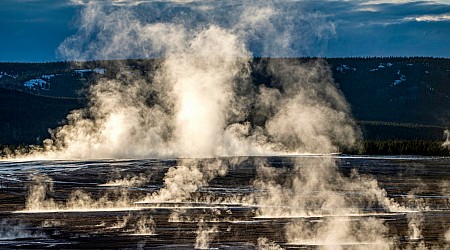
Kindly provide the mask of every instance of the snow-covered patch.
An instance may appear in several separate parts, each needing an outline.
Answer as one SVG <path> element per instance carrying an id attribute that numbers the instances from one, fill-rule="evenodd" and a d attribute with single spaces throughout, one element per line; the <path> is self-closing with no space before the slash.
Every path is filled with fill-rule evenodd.
<path id="1" fill-rule="evenodd" d="M 102 68 L 96 68 L 94 69 L 83 69 L 75 70 L 74 69 L 75 73 L 82 75 L 85 73 L 91 73 L 102 74 L 102 75 L 106 73 L 106 69 Z"/>
<path id="2" fill-rule="evenodd" d="M 336 70 L 342 72 L 340 73 L 345 73 L 346 70 L 351 70 L 356 71 L 356 68 L 351 68 L 347 66 L 349 65 L 342 64 L 336 68 Z"/>
<path id="3" fill-rule="evenodd" d="M 380 69 L 385 69 L 386 67 L 390 67 L 394 64 L 390 63 L 385 64 L 383 63 L 379 63 L 379 64 L 376 68 L 372 69 L 370 69 L 371 72 L 378 71 Z"/>
<path id="4" fill-rule="evenodd" d="M 98 74 L 105 74 L 106 73 L 106 69 L 102 68 L 95 68 L 93 71 Z"/>
<path id="5" fill-rule="evenodd" d="M 82 75 L 85 73 L 93 72 L 93 70 L 91 69 L 81 69 L 77 70 L 74 70 L 75 73 Z"/>
<path id="6" fill-rule="evenodd" d="M 42 75 L 41 78 L 44 79 L 50 80 L 52 78 L 56 76 L 53 74 L 50 75 Z"/>
<path id="7" fill-rule="evenodd" d="M 426 74 L 429 74 L 429 71 L 425 71 Z"/>
<path id="8" fill-rule="evenodd" d="M 391 84 L 394 86 L 395 86 L 401 83 L 402 82 L 406 81 L 406 76 L 400 73 L 402 72 L 399 69 L 397 72 L 397 76 L 400 78 L 396 80 L 393 80 L 395 81 Z"/>
<path id="9" fill-rule="evenodd" d="M 414 64 L 411 63 L 407 64 L 407 66 L 414 66 L 412 65 Z"/>
<path id="10" fill-rule="evenodd" d="M 0 78 L 1 78 L 5 76 L 7 76 L 15 79 L 19 76 L 17 75 L 11 75 L 6 72 L 0 72 Z"/>
<path id="11" fill-rule="evenodd" d="M 24 83 L 24 86 L 29 88 L 30 89 L 35 89 L 36 86 L 38 86 L 42 89 L 45 90 L 49 90 L 49 85 L 45 80 L 41 79 L 32 79 Z"/>

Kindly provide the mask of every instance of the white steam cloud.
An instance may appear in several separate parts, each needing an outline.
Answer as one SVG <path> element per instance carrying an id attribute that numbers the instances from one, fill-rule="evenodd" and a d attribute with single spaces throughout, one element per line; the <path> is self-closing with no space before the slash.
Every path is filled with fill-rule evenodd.
<path id="1" fill-rule="evenodd" d="M 407 214 L 408 224 L 409 234 L 409 238 L 413 240 L 418 240 L 423 238 L 422 233 L 422 229 L 423 225 L 422 224 L 424 220 L 424 217 L 422 213 L 409 213 Z"/>
<path id="2" fill-rule="evenodd" d="M 97 1 L 86 2 L 79 21 L 78 33 L 64 41 L 59 48 L 60 55 L 72 60 L 164 57 L 153 62 L 144 74 L 134 71 L 124 63 L 119 65 L 114 79 L 103 79 L 89 88 L 89 102 L 86 108 L 74 111 L 67 117 L 67 124 L 52 131 L 52 138 L 44 141 L 45 153 L 38 153 L 39 157 L 55 159 L 130 158 L 167 157 L 205 157 L 247 155 L 260 155 L 338 152 L 341 147 L 354 144 L 359 135 L 347 104 L 331 78 L 331 73 L 324 62 L 290 63 L 273 60 L 264 61 L 255 67 L 264 67 L 277 84 L 270 86 L 252 82 L 249 47 L 256 46 L 262 51 L 274 51 L 276 47 L 282 51 L 288 51 L 299 41 L 293 41 L 290 30 L 282 27 L 281 22 L 289 20 L 286 8 L 281 5 L 264 3 L 256 4 L 245 3 L 231 5 L 230 21 L 210 16 L 196 3 L 186 4 L 168 3 L 168 10 L 173 5 L 199 14 L 190 18 L 178 12 L 169 12 L 166 16 L 158 13 L 151 3 L 138 5 L 143 8 L 148 6 L 149 15 L 143 15 L 140 9 L 123 1 L 123 7 Z M 315 24 L 317 28 L 305 33 L 317 38 L 332 33 L 332 28 L 321 15 L 310 16 L 303 14 L 298 17 L 309 25 Z M 217 13 L 220 6 L 210 3 Z M 295 20 L 290 20 L 293 28 L 296 24 Z"/>
<path id="3" fill-rule="evenodd" d="M 448 229 L 445 233 L 445 235 L 444 236 L 446 241 L 449 242 L 450 242 L 450 229 Z"/>
<path id="4" fill-rule="evenodd" d="M 283 250 L 283 248 L 275 243 L 274 242 L 270 242 L 267 238 L 259 238 L 257 244 L 258 242 L 258 249 L 263 250 Z"/>
<path id="5" fill-rule="evenodd" d="M 108 209 L 127 208 L 132 207 L 132 202 L 129 198 L 126 189 L 120 189 L 107 192 L 102 196 L 97 199 L 92 197 L 90 194 L 81 190 L 75 190 L 71 192 L 66 202 L 58 202 L 48 196 L 53 192 L 53 181 L 50 177 L 43 175 L 36 175 L 32 177 L 28 187 L 28 192 L 24 212 L 60 211 L 77 211 L 100 210 Z"/>
<path id="6" fill-rule="evenodd" d="M 369 249 L 391 249 L 393 244 L 387 237 L 388 228 L 380 218 L 368 216 L 371 214 L 376 216 L 379 210 L 386 212 L 396 212 L 404 209 L 387 196 L 386 192 L 379 187 L 376 180 L 354 172 L 348 177 L 341 175 L 333 158 L 315 157 L 315 158 L 299 158 L 292 169 L 278 169 L 263 163 L 259 164 L 258 177 L 253 184 L 262 192 L 255 198 L 260 210 L 256 211 L 260 218 L 296 218 L 301 219 L 288 223 L 285 228 L 285 236 L 287 241 L 292 244 L 321 246 L 333 249 L 348 245 L 363 245 Z"/>
<path id="7" fill-rule="evenodd" d="M 295 43 L 305 44 L 318 38 L 328 39 L 335 27 L 318 14 L 297 16 L 303 22 L 310 19 L 306 26 L 303 40 L 294 41 L 291 32 L 297 20 L 283 14 L 284 9 L 275 4 L 239 5 L 237 13 L 230 13 L 231 21 L 218 21 L 207 15 L 205 5 L 194 5 L 199 22 L 180 13 L 164 18 L 156 12 L 149 13 L 162 18 L 161 22 L 150 21 L 126 1 L 120 1 L 120 6 L 81 1 L 85 6 L 80 21 L 79 32 L 61 45 L 60 51 L 66 58 L 84 60 L 88 59 L 145 58 L 162 57 L 149 66 L 149 73 L 139 74 L 123 64 L 114 79 L 102 80 L 89 88 L 89 107 L 72 112 L 67 118 L 68 123 L 54 131 L 52 138 L 45 141 L 45 152 L 39 156 L 61 159 L 175 157 L 186 158 L 210 158 L 202 160 L 179 160 L 178 165 L 169 169 L 164 177 L 164 186 L 158 191 L 147 196 L 143 202 L 183 202 L 193 199 L 193 194 L 216 177 L 225 175 L 231 163 L 214 157 L 222 156 L 318 153 L 332 153 L 355 144 L 360 135 L 344 97 L 334 83 L 329 69 L 323 61 L 301 62 L 294 60 L 261 60 L 252 64 L 250 48 L 262 43 L 259 50 L 264 55 L 290 55 Z M 340 174 L 333 158 L 302 158 L 290 169 L 276 169 L 263 162 L 256 162 L 258 175 L 253 184 L 261 192 L 253 197 L 245 197 L 246 202 L 252 202 L 259 207 L 257 215 L 261 217 L 322 217 L 320 222 L 299 221 L 288 223 L 285 228 L 285 238 L 290 243 L 330 246 L 353 244 L 366 244 L 374 249 L 389 249 L 391 245 L 386 236 L 388 230 L 382 220 L 370 217 L 353 221 L 351 217 L 366 214 L 367 209 L 395 212 L 403 209 L 389 198 L 374 179 L 354 173 L 347 177 Z M 93 209 L 128 206 L 133 203 L 125 192 L 117 194 L 118 200 L 113 202 L 106 197 L 95 200 L 82 191 L 75 191 L 64 205 L 45 197 L 51 189 L 51 182 L 43 177 L 35 177 L 37 185 L 31 186 L 25 210 L 48 210 Z M 217 232 L 217 226 L 207 226 L 202 220 L 198 225 L 195 248 L 207 248 Z M 251 67 L 264 69 L 272 80 L 270 84 L 253 83 Z M 154 233 L 154 221 L 150 218 L 144 218 L 136 223 L 135 233 Z M 258 243 L 262 249 L 278 249 L 281 247 L 262 238 Z M 280 30 L 280 23 L 290 19 L 292 24 Z M 126 216 L 118 227 L 125 227 L 130 219 Z M 179 219 L 179 211 L 170 218 L 174 221 Z M 344 196 L 342 189 L 353 194 Z"/>
<path id="8" fill-rule="evenodd" d="M 154 235 L 155 233 L 155 223 L 152 217 L 140 216 L 136 222 L 135 225 L 135 231 L 133 235 Z"/>
<path id="9" fill-rule="evenodd" d="M 209 246 L 210 242 L 219 231 L 218 232 L 218 227 L 217 225 L 213 225 L 210 227 L 206 225 L 207 224 L 202 221 L 201 220 L 198 224 L 198 228 L 196 232 L 197 235 L 195 245 L 195 249 L 209 249 Z"/>
<path id="10" fill-rule="evenodd" d="M 325 152 L 338 152 L 337 146 L 353 145 L 359 136 L 358 132 L 355 128 L 355 124 L 349 115 L 350 111 L 348 105 L 343 97 L 342 93 L 336 89 L 331 78 L 331 73 L 326 66 L 318 62 L 310 64 L 280 63 L 270 65 L 270 69 L 277 77 L 282 85 L 283 93 L 271 93 L 272 101 L 270 99 L 271 109 L 275 111 L 273 116 L 268 119 L 266 126 L 267 131 L 270 136 L 289 150 L 294 152 L 300 150 L 304 152 L 320 153 Z M 259 96 L 263 103 L 267 103 L 267 98 Z M 277 92 L 277 90 L 270 89 L 265 91 Z"/>
<path id="11" fill-rule="evenodd" d="M 450 132 L 449 130 L 445 130 L 444 133 L 444 135 L 446 139 L 444 143 L 441 145 L 444 147 L 450 148 Z"/>

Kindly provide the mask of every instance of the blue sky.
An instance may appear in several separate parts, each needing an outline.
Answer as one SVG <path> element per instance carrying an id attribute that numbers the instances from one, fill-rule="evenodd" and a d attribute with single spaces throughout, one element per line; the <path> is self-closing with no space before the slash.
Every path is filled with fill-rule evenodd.
<path id="1" fill-rule="evenodd" d="M 272 29 L 277 31 L 268 35 L 261 29 L 248 38 L 248 47 L 255 56 L 318 56 L 335 57 L 358 56 L 425 56 L 450 57 L 450 0 L 434 1 L 384 1 L 342 0 L 338 1 L 326 0 L 313 1 L 309 0 L 280 0 L 265 2 L 278 12 L 270 20 Z M 79 28 L 84 20 L 80 17 L 89 4 L 89 0 L 0 0 L 0 61 L 22 61 L 39 62 L 72 59 L 57 52 L 61 43 L 70 38 L 92 40 L 92 35 L 81 34 Z M 196 1 L 115 0 L 97 2 L 102 4 L 106 12 L 117 12 L 124 8 L 138 16 L 140 21 L 145 23 L 166 22 L 181 22 L 191 26 L 213 22 L 224 27 L 237 26 L 235 16 L 256 3 L 260 6 L 264 5 L 265 1 L 216 1 L 212 0 Z M 270 42 L 271 37 L 289 35 L 289 45 L 281 49 L 274 46 L 267 48 L 264 43 Z M 102 28 L 98 24 L 95 32 L 101 32 Z"/>

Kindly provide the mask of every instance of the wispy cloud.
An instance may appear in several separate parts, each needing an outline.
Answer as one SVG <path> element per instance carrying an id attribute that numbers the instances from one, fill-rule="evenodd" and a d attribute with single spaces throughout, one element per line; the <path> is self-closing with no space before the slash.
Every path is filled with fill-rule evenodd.
<path id="1" fill-rule="evenodd" d="M 450 0 L 365 0 L 367 1 L 356 0 L 357 2 L 361 2 L 361 4 L 371 5 L 372 4 L 396 4 L 403 3 L 422 2 L 435 3 L 446 4 L 450 4 Z"/>
<path id="2" fill-rule="evenodd" d="M 419 22 L 433 22 L 446 21 L 450 21 L 450 14 L 444 14 L 442 15 L 427 15 L 412 17 L 408 17 L 404 19 L 408 21 L 409 21 L 413 20 Z"/>
<path id="3" fill-rule="evenodd" d="M 106 4 L 120 6 L 134 6 L 139 5 L 145 3 L 150 3 L 157 2 L 162 3 L 160 2 L 173 3 L 187 3 L 200 2 L 204 2 L 206 1 L 198 0 L 166 0 L 162 1 L 158 0 L 111 0 L 109 1 L 104 1 L 103 4 Z M 81 5 L 85 5 L 91 2 L 95 2 L 96 1 L 88 0 L 70 0 L 72 4 Z"/>
<path id="4" fill-rule="evenodd" d="M 414 2 L 417 0 L 371 0 L 369 1 L 364 1 L 360 4 L 365 5 L 382 4 L 392 4 L 405 3 Z"/>
<path id="5" fill-rule="evenodd" d="M 332 56 L 396 54 L 404 55 L 421 53 L 434 56 L 450 56 L 450 45 L 446 45 L 450 39 L 450 31 L 446 22 L 450 21 L 450 0 L 419 1 L 413 0 L 280 0 L 274 1 L 230 0 L 224 1 L 210 0 L 61 0 L 0 0 L 0 23 L 4 24 L 0 29 L 0 33 L 8 35 L 8 39 L 0 40 L 0 45 L 6 52 L 2 55 L 3 60 L 14 60 L 20 52 L 26 57 L 31 54 L 44 53 L 43 47 L 47 48 L 45 58 L 53 58 L 57 43 L 64 40 L 66 36 L 73 35 L 74 30 L 79 24 L 74 25 L 75 15 L 91 5 L 101 5 L 110 11 L 121 10 L 131 13 L 144 24 L 159 22 L 178 22 L 188 26 L 201 28 L 213 23 L 223 27 L 241 27 L 242 32 L 246 32 L 254 37 L 249 39 L 250 50 L 256 55 L 279 56 Z M 19 34 L 31 34 L 36 30 L 58 30 L 59 34 L 53 33 L 45 39 L 33 42 L 37 51 L 31 51 L 31 47 L 25 42 L 19 43 L 16 41 L 25 41 Z M 248 14 L 248 19 L 243 20 L 240 15 L 243 9 L 251 9 L 251 5 L 261 11 Z M 244 23 L 250 24 L 261 18 L 267 18 L 259 26 L 251 30 L 246 30 Z M 397 48 L 392 48 L 392 39 L 397 41 L 396 37 L 401 37 L 402 44 Z M 422 43 L 424 32 L 431 35 L 426 43 Z M 277 43 L 271 42 L 274 33 L 280 36 Z M 53 40 L 54 47 L 49 48 L 49 39 Z M 413 48 L 410 53 L 402 48 Z M 323 29 L 312 29 L 317 26 Z M 266 5 L 271 8 L 262 8 Z M 316 33 L 307 32 L 312 30 Z"/>

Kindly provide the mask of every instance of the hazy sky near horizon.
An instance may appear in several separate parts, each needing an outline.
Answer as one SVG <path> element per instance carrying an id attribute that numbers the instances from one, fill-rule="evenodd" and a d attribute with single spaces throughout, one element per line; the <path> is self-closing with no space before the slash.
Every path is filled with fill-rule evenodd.
<path id="1" fill-rule="evenodd" d="M 308 0 L 266 1 L 276 8 L 283 17 L 277 18 L 275 27 L 289 31 L 291 44 L 289 52 L 263 52 L 258 41 L 259 37 L 255 36 L 248 46 L 254 56 L 313 56 L 336 57 L 359 56 L 423 56 L 450 57 L 450 0 L 423 1 L 397 0 L 388 1 L 378 0 L 371 1 L 363 0 L 320 0 L 316 1 Z M 58 46 L 66 39 L 77 34 L 80 14 L 90 1 L 83 0 L 0 0 L 0 61 L 31 62 L 53 61 L 67 59 L 57 53 Z M 243 6 L 251 6 L 255 1 L 215 1 L 211 0 L 197 1 L 169 0 L 164 1 L 146 0 L 117 0 L 99 1 L 103 4 L 115 9 L 124 8 L 139 11 L 140 15 L 145 15 L 145 22 L 170 21 L 175 18 L 179 20 L 188 17 L 191 25 L 198 16 L 204 23 L 206 18 L 226 27 L 232 13 Z M 307 27 L 313 28 L 318 17 L 326 26 L 325 30 L 310 35 Z"/>

